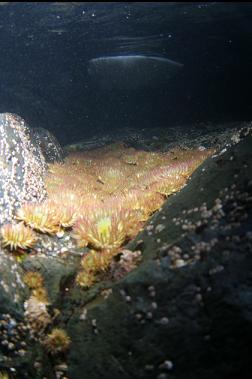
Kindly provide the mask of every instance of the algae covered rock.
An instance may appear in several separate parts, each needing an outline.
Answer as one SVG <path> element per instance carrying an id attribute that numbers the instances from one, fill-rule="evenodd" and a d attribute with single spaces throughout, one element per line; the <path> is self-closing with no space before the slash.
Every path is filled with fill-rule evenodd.
<path id="1" fill-rule="evenodd" d="M 27 201 L 42 201 L 46 195 L 44 184 L 44 177 L 46 166 L 45 160 L 39 147 L 34 145 L 31 141 L 28 128 L 24 120 L 19 116 L 9 113 L 0 114 L 0 135 L 1 139 L 0 146 L 0 224 L 11 220 L 15 209 L 23 203 Z"/>

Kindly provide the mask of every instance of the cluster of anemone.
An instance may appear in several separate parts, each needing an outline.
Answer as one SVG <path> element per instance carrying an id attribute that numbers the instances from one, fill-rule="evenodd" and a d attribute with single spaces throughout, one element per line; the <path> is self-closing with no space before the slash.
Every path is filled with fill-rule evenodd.
<path id="1" fill-rule="evenodd" d="M 142 178 L 142 186 L 148 189 L 153 192 L 157 192 L 165 196 L 168 196 L 182 188 L 186 181 L 189 176 L 189 169 L 187 163 L 176 163 L 174 164 L 154 169 Z"/>
<path id="2" fill-rule="evenodd" d="M 82 265 L 82 269 L 76 278 L 76 282 L 84 287 L 89 287 L 97 280 L 96 273 L 108 268 L 114 254 L 130 238 L 134 237 L 141 229 L 145 221 L 156 211 L 161 207 L 166 197 L 183 187 L 186 181 L 193 171 L 211 152 L 207 151 L 202 152 L 193 150 L 177 150 L 167 153 L 153 153 L 138 151 L 132 148 L 127 148 L 121 144 L 116 144 L 104 147 L 97 150 L 74 154 L 68 157 L 68 164 L 83 177 L 85 190 L 89 197 L 88 201 L 84 200 L 80 207 L 79 217 L 73 227 L 73 236 L 81 247 L 88 247 L 96 250 L 85 255 Z M 93 189 L 95 189 L 97 199 L 90 199 Z M 79 189 L 83 186 L 78 178 Z M 92 179 L 96 180 L 95 187 Z"/>
<path id="3" fill-rule="evenodd" d="M 157 192 L 165 196 L 168 196 L 182 188 L 186 182 L 189 177 L 198 165 L 202 162 L 202 158 L 196 157 L 195 159 L 191 159 L 185 162 L 174 162 L 168 165 L 155 168 L 151 170 L 141 178 L 141 188 L 146 188 L 153 192 Z"/>
<path id="4" fill-rule="evenodd" d="M 160 208 L 164 201 L 164 197 L 157 192 L 145 189 L 145 190 L 137 188 L 133 188 L 131 189 L 122 191 L 120 197 L 120 201 L 123 207 L 127 208 L 132 209 L 138 212 L 141 221 L 145 221 L 156 211 Z"/>
<path id="5" fill-rule="evenodd" d="M 61 228 L 69 228 L 73 226 L 77 219 L 78 214 L 77 207 L 75 203 L 70 201 L 71 197 L 71 192 L 68 196 L 59 196 L 59 199 L 53 198 L 41 204 L 25 204 L 20 208 L 18 210 L 16 214 L 16 218 L 22 221 L 31 228 L 42 233 L 46 233 L 51 235 L 55 234 L 60 231 Z M 71 200 L 76 200 L 73 196 Z"/>
<path id="6" fill-rule="evenodd" d="M 77 283 L 84 287 L 89 287 L 97 281 L 97 273 L 106 271 L 109 267 L 113 258 L 128 240 L 136 236 L 150 216 L 161 207 L 166 197 L 182 188 L 191 174 L 213 151 L 211 150 L 174 149 L 164 153 L 141 151 L 127 147 L 121 143 L 116 143 L 99 149 L 83 152 L 74 152 L 70 153 L 63 164 L 50 164 L 46 182 L 48 197 L 43 203 L 33 204 L 29 203 L 25 204 L 17 211 L 16 219 L 22 222 L 16 225 L 5 225 L 1 232 L 3 245 L 11 250 L 18 249 L 28 249 L 34 246 L 37 237 L 32 230 L 53 235 L 64 229 L 72 229 L 72 236 L 80 247 L 87 247 L 94 250 L 83 257 L 82 267 L 76 279 Z"/>

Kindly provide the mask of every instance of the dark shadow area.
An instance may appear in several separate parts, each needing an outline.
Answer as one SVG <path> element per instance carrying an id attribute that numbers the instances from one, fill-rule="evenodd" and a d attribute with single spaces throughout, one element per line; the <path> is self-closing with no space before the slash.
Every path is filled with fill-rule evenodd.
<path id="1" fill-rule="evenodd" d="M 252 115 L 251 95 L 251 71 L 252 3 L 246 3 L 121 3 L 42 3 L 3 3 L 0 7 L 1 80 L 0 85 L 0 112 L 11 112 L 19 114 L 32 126 L 46 128 L 53 132 L 62 144 L 72 142 L 91 137 L 98 132 L 118 131 L 128 128 L 165 128 L 179 124 L 196 124 L 202 122 L 219 122 L 250 120 Z M 122 89 L 103 89 L 90 80 L 87 69 L 89 60 L 97 57 L 128 54 L 156 55 L 182 63 L 184 67 L 164 85 L 154 88 L 139 87 L 128 90 Z"/>

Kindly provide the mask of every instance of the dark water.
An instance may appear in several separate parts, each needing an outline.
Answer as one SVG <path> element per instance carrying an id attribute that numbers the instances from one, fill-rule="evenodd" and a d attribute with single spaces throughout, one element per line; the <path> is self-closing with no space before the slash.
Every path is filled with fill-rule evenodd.
<path id="1" fill-rule="evenodd" d="M 53 132 L 63 144 L 92 136 L 96 133 L 131 128 L 164 128 L 178 124 L 193 124 L 206 121 L 215 122 L 242 120 L 251 120 L 252 114 L 251 89 L 252 45 L 252 3 L 165 3 L 161 2 L 141 3 L 134 2 L 108 3 L 30 3 L 0 3 L 0 112 L 16 112 L 34 127 L 44 127 Z M 88 63 L 91 59 L 119 55 L 141 55 L 162 57 L 184 64 L 183 68 L 166 82 L 155 86 L 132 86 L 128 88 L 100 87 L 88 75 Z"/>

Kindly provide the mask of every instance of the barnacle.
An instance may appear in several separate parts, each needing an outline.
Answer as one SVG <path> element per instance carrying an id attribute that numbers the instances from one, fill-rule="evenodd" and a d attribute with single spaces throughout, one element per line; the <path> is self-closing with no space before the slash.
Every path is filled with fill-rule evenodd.
<path id="1" fill-rule="evenodd" d="M 37 238 L 35 234 L 30 228 L 26 227 L 23 223 L 18 223 L 20 224 L 7 224 L 3 225 L 1 229 L 2 241 L 4 247 L 8 247 L 11 251 L 19 249 L 25 249 L 23 250 L 30 248 L 34 245 L 37 240 Z"/>
<path id="2" fill-rule="evenodd" d="M 142 254 L 140 250 L 134 251 L 124 249 L 119 253 L 121 253 L 120 258 L 118 262 L 113 262 L 112 273 L 113 271 L 113 277 L 116 279 L 120 279 L 124 277 L 125 275 L 131 271 L 136 268 L 142 257 Z"/>
<path id="3" fill-rule="evenodd" d="M 26 204 L 19 208 L 16 215 L 16 218 L 23 221 L 32 228 L 43 233 L 54 234 L 59 231 L 59 226 L 58 221 L 55 214 L 47 202 L 41 204 Z"/>
<path id="4" fill-rule="evenodd" d="M 40 335 L 52 321 L 51 317 L 47 310 L 47 306 L 49 303 L 46 292 L 43 288 L 39 288 L 32 291 L 32 296 L 24 303 L 25 311 L 25 316 L 28 322 L 30 328 L 31 334 Z"/>
<path id="5" fill-rule="evenodd" d="M 57 355 L 57 354 L 66 352 L 67 351 L 69 347 L 71 342 L 70 338 L 64 330 L 59 328 L 54 328 L 46 337 L 43 342 L 43 344 L 48 352 L 53 355 Z"/>
<path id="6" fill-rule="evenodd" d="M 25 201 L 41 201 L 45 199 L 46 193 L 43 179 L 46 171 L 46 163 L 41 150 L 38 145 L 33 144 L 31 136 L 31 131 L 24 120 L 20 117 L 14 114 L 8 113 L 1 113 L 1 124 L 0 133 L 1 137 L 0 150 L 0 163 L 1 175 L 0 179 L 1 195 L 1 200 L 0 225 L 11 221 L 15 213 L 15 209 Z"/>

